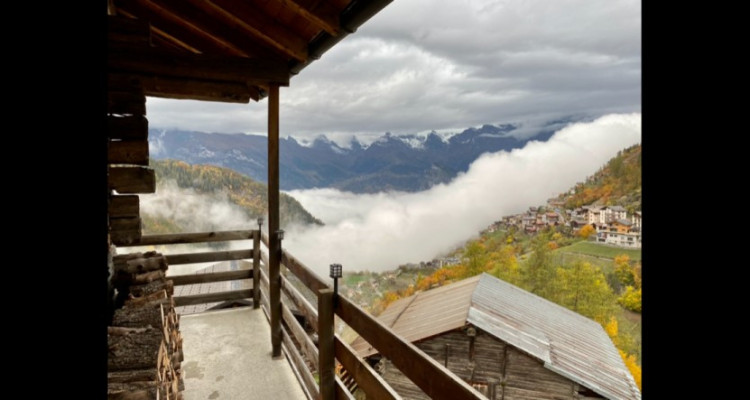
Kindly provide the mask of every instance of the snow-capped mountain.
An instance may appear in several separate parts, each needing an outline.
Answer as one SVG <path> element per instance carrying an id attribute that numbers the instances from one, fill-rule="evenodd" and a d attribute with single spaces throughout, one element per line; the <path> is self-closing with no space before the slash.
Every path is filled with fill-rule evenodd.
<path id="1" fill-rule="evenodd" d="M 529 139 L 518 139 L 511 134 L 517 128 L 513 124 L 485 125 L 479 128 L 469 128 L 459 133 L 441 134 L 434 132 L 424 135 L 394 135 L 388 132 L 368 145 L 353 139 L 349 147 L 343 147 L 322 135 L 309 142 L 303 142 L 291 137 L 280 139 L 280 184 L 282 190 L 332 187 L 357 193 L 370 193 L 389 190 L 418 191 L 449 181 L 461 172 L 465 172 L 470 164 L 483 153 L 520 148 L 529 140 L 547 140 L 553 133 L 553 129 L 543 129 Z M 207 133 L 176 130 L 150 129 L 149 139 L 152 157 L 156 159 L 177 159 L 193 164 L 209 164 L 231 168 L 261 182 L 267 182 L 267 137 L 241 134 Z"/>

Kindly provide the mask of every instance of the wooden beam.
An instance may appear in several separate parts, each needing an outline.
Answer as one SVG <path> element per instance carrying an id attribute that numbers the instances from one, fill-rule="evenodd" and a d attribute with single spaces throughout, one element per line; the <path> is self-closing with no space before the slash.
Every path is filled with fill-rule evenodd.
<path id="1" fill-rule="evenodd" d="M 128 43 L 149 46 L 151 45 L 151 31 L 148 21 L 134 19 L 121 16 L 108 16 L 107 22 L 108 38 L 108 43 Z"/>
<path id="2" fill-rule="evenodd" d="M 153 169 L 141 167 L 108 167 L 108 186 L 110 190 L 115 190 L 120 194 L 155 193 L 155 173 Z"/>
<path id="3" fill-rule="evenodd" d="M 307 41 L 279 24 L 274 17 L 269 15 L 262 9 L 255 6 L 250 2 L 239 2 L 232 0 L 213 0 L 209 1 L 189 0 L 193 3 L 200 6 L 202 10 L 215 18 L 219 18 L 236 30 L 245 35 L 250 35 L 262 41 L 269 46 L 281 52 L 288 57 L 303 61 L 307 59 Z"/>
<path id="4" fill-rule="evenodd" d="M 281 354 L 281 314 L 280 291 L 281 282 L 280 277 L 280 262 L 282 254 L 281 245 L 278 234 L 280 228 L 279 217 L 279 199 L 280 195 L 279 178 L 279 85 L 271 85 L 268 100 L 268 204 L 269 240 L 269 289 L 271 321 L 272 355 L 278 358 Z"/>
<path id="5" fill-rule="evenodd" d="M 421 350 L 392 331 L 378 320 L 343 296 L 338 296 L 335 308 L 337 315 L 358 333 L 365 340 L 376 348 L 381 354 L 387 358 L 405 375 L 421 389 L 432 399 L 470 399 L 481 400 L 485 397 L 452 372 L 448 370 Z"/>
<path id="6" fill-rule="evenodd" d="M 107 135 L 109 139 L 138 140 L 142 140 L 147 141 L 148 135 L 148 122 L 146 118 L 141 115 L 119 116 L 111 115 L 107 117 L 108 125 Z"/>
<path id="7" fill-rule="evenodd" d="M 224 47 L 231 48 L 241 52 L 243 57 L 288 59 L 289 55 L 284 52 L 270 46 L 266 43 L 261 44 L 246 32 L 238 29 L 235 22 L 228 21 L 218 13 L 215 6 L 204 0 L 193 1 L 189 0 L 135 0 L 149 7 L 158 7 L 168 13 L 182 25 L 188 27 L 192 30 L 200 31 L 205 36 L 209 36 L 214 41 L 220 42 Z M 236 6 L 242 2 L 236 2 Z"/>
<path id="8" fill-rule="evenodd" d="M 244 289 L 240 290 L 193 295 L 185 296 L 179 296 L 173 297 L 176 307 L 199 304 L 232 300 L 236 300 L 252 298 L 252 289 Z"/>
<path id="9" fill-rule="evenodd" d="M 297 276 L 304 285 L 310 289 L 313 293 L 317 293 L 318 291 L 330 287 L 320 277 L 286 251 L 283 251 L 281 259 L 282 264 L 284 265 Z"/>
<path id="10" fill-rule="evenodd" d="M 281 277 L 282 281 L 282 289 L 295 306 L 298 312 L 300 312 L 305 317 L 317 333 L 318 326 L 318 318 L 317 309 L 313 307 L 301 293 L 282 275 Z"/>
<path id="11" fill-rule="evenodd" d="M 343 366 L 346 371 L 352 376 L 357 383 L 358 387 L 366 393 L 367 398 L 391 400 L 400 400 L 401 397 L 368 363 L 359 358 L 356 352 L 353 348 L 336 336 L 335 339 L 335 351 L 336 357 Z"/>
<path id="12" fill-rule="evenodd" d="M 335 381 L 336 385 L 336 400 L 355 400 L 354 396 L 349 392 L 345 384 L 341 380 L 338 376 L 334 376 Z"/>
<path id="13" fill-rule="evenodd" d="M 282 60 L 259 59 L 251 59 L 239 57 L 221 56 L 181 53 L 170 53 L 163 49 L 147 48 L 141 48 L 130 46 L 111 46 L 108 50 L 108 67 L 112 72 L 116 72 L 157 76 L 165 78 L 184 78 L 196 80 L 211 81 L 246 82 L 253 84 L 259 84 L 274 83 L 278 85 L 288 85 L 290 76 L 288 64 Z"/>
<path id="14" fill-rule="evenodd" d="M 155 235 L 144 235 L 141 239 L 137 246 L 153 245 L 191 244 L 193 243 L 216 242 L 225 241 L 248 240 L 253 238 L 253 231 L 249 230 L 236 230 L 232 231 L 218 231 L 194 233 L 161 234 Z"/>
<path id="15" fill-rule="evenodd" d="M 122 92 L 110 90 L 107 94 L 107 113 L 112 114 L 121 114 L 146 115 L 146 97 L 142 93 L 126 92 Z"/>
<path id="16" fill-rule="evenodd" d="M 132 230 L 126 230 L 110 231 L 109 233 L 111 242 L 116 246 L 125 246 L 138 241 L 142 233 L 141 229 L 136 229 Z"/>
<path id="17" fill-rule="evenodd" d="M 327 2 L 317 2 L 317 5 L 313 4 L 305 5 L 298 0 L 276 0 L 280 3 L 317 27 L 324 30 L 333 36 L 338 36 L 340 32 L 339 15 L 331 4 Z"/>
<path id="18" fill-rule="evenodd" d="M 181 99 L 186 99 L 206 101 L 215 101 L 233 103 L 248 103 L 250 99 L 257 101 L 260 99 L 260 94 L 257 88 L 251 86 L 246 82 L 209 81 L 183 78 L 175 78 L 151 75 L 140 75 L 143 83 L 144 94 L 148 96 Z"/>
<path id="19" fill-rule="evenodd" d="M 252 250 L 235 250 L 233 251 L 207 252 L 201 253 L 191 253 L 170 255 L 166 255 L 168 265 L 174 265 L 198 263 L 209 262 L 248 259 L 252 259 Z"/>
<path id="20" fill-rule="evenodd" d="M 259 229 L 253 231 L 253 275 L 253 305 L 254 309 L 259 308 L 260 302 L 260 226 Z"/>
<path id="21" fill-rule="evenodd" d="M 154 37 L 161 37 L 166 41 L 173 42 L 176 46 L 195 49 L 204 54 L 227 55 L 246 57 L 250 55 L 245 51 L 212 36 L 204 32 L 193 25 L 184 21 L 157 4 L 147 1 L 117 0 L 118 8 L 123 12 L 151 22 Z"/>
<path id="22" fill-rule="evenodd" d="M 125 217 L 123 218 L 110 218 L 110 231 L 130 231 L 141 230 L 141 219 L 138 217 Z"/>
<path id="23" fill-rule="evenodd" d="M 108 212 L 110 218 L 127 217 L 135 217 L 139 216 L 139 196 L 135 195 L 109 195 Z"/>
<path id="24" fill-rule="evenodd" d="M 290 337 L 286 331 L 282 329 L 281 333 L 284 346 L 287 353 L 290 357 L 290 363 L 302 377 L 302 382 L 307 390 L 313 397 L 313 399 L 320 399 L 320 393 L 318 387 L 312 374 L 306 365 L 302 357 L 297 349 L 294 345 Z"/>
<path id="25" fill-rule="evenodd" d="M 110 91 L 127 92 L 142 93 L 142 86 L 140 80 L 136 76 L 123 74 L 116 74 L 108 72 L 107 77 L 107 89 Z"/>
<path id="26" fill-rule="evenodd" d="M 252 278 L 252 270 L 237 270 L 208 273 L 195 274 L 171 276 L 167 278 L 173 280 L 173 284 L 176 286 L 181 285 L 205 283 L 227 281 L 247 279 Z"/>
<path id="27" fill-rule="evenodd" d="M 313 364 L 313 369 L 318 370 L 319 355 L 317 347 L 315 345 L 294 316 L 291 311 L 286 305 L 282 303 L 282 316 L 290 332 L 296 339 L 302 354 Z"/>
<path id="28" fill-rule="evenodd" d="M 108 142 L 108 164 L 127 164 L 148 166 L 149 162 L 149 149 L 147 140 L 117 140 Z"/>
<path id="29" fill-rule="evenodd" d="M 332 289 L 323 289 L 318 292 L 318 308 L 319 324 L 318 331 L 319 339 L 318 343 L 319 351 L 319 366 L 318 370 L 319 376 L 321 399 L 335 399 L 335 383 L 334 379 L 335 373 L 334 369 L 335 365 L 334 338 L 334 293 Z"/>

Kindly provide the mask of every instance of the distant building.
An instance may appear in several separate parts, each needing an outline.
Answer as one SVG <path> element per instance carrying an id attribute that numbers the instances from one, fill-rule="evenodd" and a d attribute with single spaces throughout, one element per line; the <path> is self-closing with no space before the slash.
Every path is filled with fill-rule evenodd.
<path id="1" fill-rule="evenodd" d="M 640 400 L 641 393 L 614 345 L 599 323 L 487 274 L 483 274 L 395 301 L 378 317 L 380 321 L 470 384 L 491 400 L 540 399 L 603 399 Z M 429 399 L 425 394 L 386 359 L 380 357 L 366 341 L 359 337 L 352 342 L 353 349 L 377 368 L 387 382 L 402 396 L 409 399 Z"/>
<path id="2" fill-rule="evenodd" d="M 610 231 L 602 230 L 597 232 L 596 240 L 597 242 L 627 248 L 642 248 L 641 236 L 640 232 L 621 233 L 616 230 Z"/>

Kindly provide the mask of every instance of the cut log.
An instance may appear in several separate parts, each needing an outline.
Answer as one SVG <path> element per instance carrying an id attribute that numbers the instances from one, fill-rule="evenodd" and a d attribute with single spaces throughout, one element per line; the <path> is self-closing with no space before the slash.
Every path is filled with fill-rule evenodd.
<path id="1" fill-rule="evenodd" d="M 107 113 L 112 114 L 146 115 L 146 98 L 143 93 L 127 92 L 109 91 L 107 96 L 108 98 L 108 102 Z"/>
<path id="2" fill-rule="evenodd" d="M 110 218 L 110 231 L 140 231 L 142 228 L 141 219 L 137 217 Z"/>
<path id="3" fill-rule="evenodd" d="M 166 350 L 163 339 L 163 335 L 159 329 L 151 328 L 144 332 L 125 335 L 108 335 L 108 365 L 109 371 L 126 370 L 134 370 L 156 368 L 158 372 L 164 363 Z M 165 362 L 170 362 L 167 358 Z"/>
<path id="4" fill-rule="evenodd" d="M 161 303 L 168 299 L 166 291 L 162 290 L 143 296 L 139 297 L 135 297 L 131 295 L 129 297 L 125 302 L 123 307 L 139 307 L 153 302 L 157 302 Z"/>
<path id="5" fill-rule="evenodd" d="M 171 296 L 174 294 L 174 286 L 172 280 L 163 279 L 161 280 L 156 280 L 144 285 L 134 285 L 129 287 L 129 293 L 134 296 L 138 297 L 150 294 L 157 292 L 161 290 L 166 290 L 167 294 Z"/>
<path id="6" fill-rule="evenodd" d="M 108 126 L 107 137 L 111 139 L 134 140 L 140 140 L 147 141 L 148 137 L 148 120 L 142 115 L 119 116 L 111 115 L 108 118 Z"/>
<path id="7" fill-rule="evenodd" d="M 160 307 L 139 307 L 137 308 L 123 308 L 115 310 L 112 325 L 119 327 L 145 327 L 150 325 L 151 327 L 161 329 L 165 324 Z"/>
<path id="8" fill-rule="evenodd" d="M 153 281 L 157 279 L 165 278 L 165 272 L 162 270 L 154 270 L 156 271 L 151 271 L 139 274 L 133 274 L 131 282 L 134 284 L 145 284 Z"/>
<path id="9" fill-rule="evenodd" d="M 142 140 L 115 140 L 109 142 L 108 151 L 108 164 L 128 164 L 148 166 L 149 162 L 149 154 L 148 141 L 144 139 Z"/>
<path id="10" fill-rule="evenodd" d="M 108 326 L 108 335 L 117 336 L 121 336 L 130 334 L 135 333 L 142 333 L 146 332 L 150 328 L 133 328 L 113 326 Z"/>
<path id="11" fill-rule="evenodd" d="M 137 217 L 139 216 L 139 196 L 135 195 L 110 195 L 109 200 L 108 213 L 110 218 Z"/>
<path id="12" fill-rule="evenodd" d="M 166 399 L 166 393 L 161 393 L 156 387 L 152 388 L 134 391 L 108 391 L 107 400 L 155 400 Z"/>
<path id="13" fill-rule="evenodd" d="M 114 230 L 109 232 L 110 238 L 111 243 L 117 246 L 125 246 L 130 245 L 136 243 L 141 239 L 142 233 L 141 229 L 135 229 L 131 230 Z"/>
<path id="14" fill-rule="evenodd" d="M 136 382 L 141 381 L 158 381 L 159 375 L 155 367 L 150 369 L 134 370 L 125 370 L 108 372 L 108 383 L 114 383 Z"/>
<path id="15" fill-rule="evenodd" d="M 116 272 L 130 274 L 142 273 L 157 270 L 166 270 L 168 266 L 166 258 L 161 254 L 154 252 L 148 252 L 146 253 L 135 253 L 123 255 L 120 255 L 113 257 L 114 270 Z"/>
<path id="16" fill-rule="evenodd" d="M 153 169 L 141 167 L 109 167 L 109 180 L 108 178 L 109 189 L 114 190 L 121 194 L 151 193 L 155 193 L 155 173 Z"/>

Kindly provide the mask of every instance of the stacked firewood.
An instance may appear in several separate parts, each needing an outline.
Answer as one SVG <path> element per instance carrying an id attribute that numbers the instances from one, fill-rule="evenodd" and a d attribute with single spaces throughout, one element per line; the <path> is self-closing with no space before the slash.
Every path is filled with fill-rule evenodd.
<path id="1" fill-rule="evenodd" d="M 117 299 L 115 303 L 121 305 L 114 313 L 111 325 L 108 329 L 108 400 L 181 399 L 184 388 L 181 366 L 183 360 L 182 339 L 179 330 L 179 317 L 174 310 L 173 281 L 166 278 L 167 263 L 164 256 L 155 252 L 115 255 L 112 282 L 117 291 Z"/>

